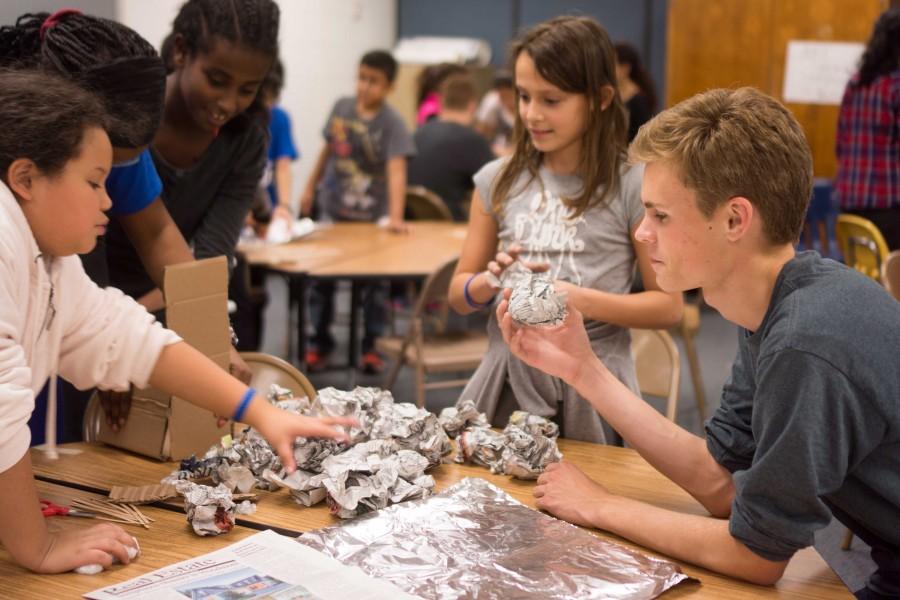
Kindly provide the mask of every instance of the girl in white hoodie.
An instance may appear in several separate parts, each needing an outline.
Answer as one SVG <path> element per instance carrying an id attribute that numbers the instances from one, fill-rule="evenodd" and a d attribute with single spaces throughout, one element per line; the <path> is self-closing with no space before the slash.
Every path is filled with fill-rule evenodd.
<path id="1" fill-rule="evenodd" d="M 96 386 L 108 389 L 152 385 L 219 414 L 231 415 L 257 428 L 276 450 L 287 468 L 293 471 L 292 442 L 298 436 L 345 438 L 333 425 L 352 425 L 352 420 L 335 418 L 316 419 L 287 414 L 277 409 L 159 324 L 139 305 L 116 289 L 100 289 L 87 278 L 76 254 L 90 251 L 105 228 L 110 200 L 103 185 L 112 163 L 112 147 L 105 131 L 106 117 L 100 102 L 75 84 L 36 72 L 0 72 L 0 490 L 0 542 L 18 563 L 36 572 L 62 572 L 95 562 L 108 567 L 114 557 L 127 564 L 127 548 L 135 542 L 118 526 L 106 524 L 79 531 L 48 532 L 38 501 L 28 450 L 31 435 L 26 424 L 34 406 L 34 397 L 54 371 L 80 387 Z"/>

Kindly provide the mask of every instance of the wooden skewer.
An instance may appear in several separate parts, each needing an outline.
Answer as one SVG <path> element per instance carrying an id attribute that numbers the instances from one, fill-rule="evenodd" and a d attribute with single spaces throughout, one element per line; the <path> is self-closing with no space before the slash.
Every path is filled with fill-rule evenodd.
<path id="1" fill-rule="evenodd" d="M 72 506 L 94 512 L 101 516 L 96 516 L 99 519 L 129 524 L 139 525 L 145 528 L 149 528 L 149 523 L 154 521 L 142 513 L 132 504 L 118 504 L 103 500 L 83 498 L 76 498 L 71 503 Z"/>

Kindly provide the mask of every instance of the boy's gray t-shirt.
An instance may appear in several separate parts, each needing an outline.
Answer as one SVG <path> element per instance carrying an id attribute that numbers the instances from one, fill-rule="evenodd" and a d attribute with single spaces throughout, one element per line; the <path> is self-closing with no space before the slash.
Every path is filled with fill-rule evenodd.
<path id="1" fill-rule="evenodd" d="M 337 100 L 322 131 L 331 152 L 322 178 L 317 189 L 317 202 L 328 218 L 338 221 L 375 221 L 388 213 L 387 182 L 386 170 L 388 160 L 398 156 L 410 157 L 416 153 L 413 139 L 399 115 L 386 103 L 372 120 L 365 120 L 356 113 L 356 97 L 348 97 Z"/>
<path id="2" fill-rule="evenodd" d="M 803 252 L 785 264 L 776 282 L 765 318 L 755 333 L 740 329 L 739 351 L 730 377 L 723 390 L 721 405 L 706 424 L 707 446 L 714 459 L 734 474 L 735 495 L 730 518 L 730 533 L 762 557 L 775 561 L 788 559 L 798 550 L 813 544 L 813 533 L 829 523 L 833 513 L 846 516 L 894 548 L 895 573 L 900 573 L 900 433 L 900 304 L 875 282 L 849 268 L 810 252 Z"/>
<path id="3" fill-rule="evenodd" d="M 623 167 L 620 189 L 601 206 L 590 209 L 576 219 L 569 219 L 570 211 L 560 199 L 576 196 L 583 187 L 578 176 L 559 176 L 544 168 L 539 171 L 540 180 L 528 181 L 528 174 L 520 175 L 498 219 L 498 250 L 504 250 L 517 243 L 524 249 L 521 256 L 524 261 L 549 262 L 552 277 L 583 287 L 621 294 L 629 294 L 635 272 L 636 257 L 631 235 L 645 213 L 640 196 L 643 166 Z M 486 356 L 460 397 L 473 400 L 492 420 L 505 384 L 509 386 L 521 409 L 543 416 L 554 416 L 562 403 L 565 437 L 603 443 L 614 441 L 613 432 L 588 402 L 560 380 L 526 365 L 511 354 L 500 333 L 495 314 L 492 309 L 488 324 L 489 346 Z M 613 374 L 634 391 L 638 389 L 630 347 L 630 335 L 627 329 L 607 323 L 587 320 L 585 324 L 593 349 Z M 490 200 L 492 187 L 506 159 L 498 159 L 484 166 L 473 178 L 486 211 L 493 213 Z"/>

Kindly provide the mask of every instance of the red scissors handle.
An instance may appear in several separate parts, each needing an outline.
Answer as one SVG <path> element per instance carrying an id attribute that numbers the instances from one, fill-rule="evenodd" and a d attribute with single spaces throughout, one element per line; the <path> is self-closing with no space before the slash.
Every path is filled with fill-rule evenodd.
<path id="1" fill-rule="evenodd" d="M 64 516 L 69 514 L 69 509 L 58 505 L 48 500 L 40 500 L 41 510 L 42 508 L 42 514 L 46 517 L 58 515 Z"/>
<path id="2" fill-rule="evenodd" d="M 40 500 L 42 514 L 46 517 L 57 515 L 64 516 L 90 517 L 94 517 L 97 515 L 91 512 L 74 509 L 58 505 L 48 500 Z"/>

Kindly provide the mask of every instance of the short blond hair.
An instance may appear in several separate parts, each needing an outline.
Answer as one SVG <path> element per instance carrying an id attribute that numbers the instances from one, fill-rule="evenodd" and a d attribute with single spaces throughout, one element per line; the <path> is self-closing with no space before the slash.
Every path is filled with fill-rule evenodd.
<path id="1" fill-rule="evenodd" d="M 735 90 L 717 89 L 698 94 L 661 113 L 641 127 L 630 148 L 630 159 L 634 162 L 662 162 L 674 165 L 683 184 L 697 193 L 698 207 L 708 218 L 719 205 L 736 196 L 748 198 L 761 215 L 764 234 L 772 244 L 795 243 L 799 238 L 811 194 L 813 174 L 811 151 L 801 127 L 791 113 L 775 99 L 754 88 L 744 87 Z"/>

